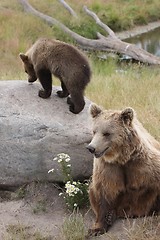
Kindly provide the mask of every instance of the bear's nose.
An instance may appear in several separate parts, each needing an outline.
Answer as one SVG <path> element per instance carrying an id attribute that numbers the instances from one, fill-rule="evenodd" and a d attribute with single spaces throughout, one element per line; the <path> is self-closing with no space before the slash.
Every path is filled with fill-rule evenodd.
<path id="1" fill-rule="evenodd" d="M 92 154 L 95 152 L 95 148 L 89 145 L 86 147 Z"/>

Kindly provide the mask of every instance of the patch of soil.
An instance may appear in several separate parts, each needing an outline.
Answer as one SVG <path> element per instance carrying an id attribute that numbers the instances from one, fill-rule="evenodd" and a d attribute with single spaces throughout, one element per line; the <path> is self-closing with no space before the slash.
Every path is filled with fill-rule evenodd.
<path id="1" fill-rule="evenodd" d="M 22 225 L 30 228 L 30 231 L 34 232 L 37 231 L 41 233 L 45 238 L 50 236 L 52 240 L 53 238 L 59 234 L 60 228 L 63 222 L 63 220 L 69 213 L 67 210 L 63 199 L 59 196 L 60 190 L 51 183 L 35 183 L 35 182 L 28 185 L 24 188 L 21 188 L 15 192 L 4 191 L 0 191 L 0 239 L 5 239 L 4 237 L 6 233 L 7 227 L 10 225 Z"/>
<path id="2" fill-rule="evenodd" d="M 61 227 L 65 219 L 71 215 L 71 212 L 68 211 L 63 198 L 59 194 L 61 191 L 59 187 L 52 183 L 44 183 L 34 182 L 25 186 L 24 186 L 13 192 L 9 191 L 0 191 L 0 239 L 7 240 L 11 239 L 22 240 L 61 240 L 60 234 L 61 232 Z M 126 231 L 125 229 L 127 225 L 130 225 L 130 229 L 134 224 L 134 228 L 142 219 L 136 221 L 132 219 L 130 220 L 118 220 L 109 231 L 109 235 L 107 234 L 98 237 L 99 240 L 116 239 L 131 240 L 132 238 L 126 237 Z M 90 209 L 85 209 L 81 212 L 83 216 L 86 228 L 86 231 L 94 223 L 95 217 Z M 16 238 L 11 238 L 10 232 L 16 232 Z M 37 232 L 41 235 L 38 239 L 34 237 Z M 21 234 L 23 234 L 23 238 L 18 235 L 19 230 Z M 27 235 L 23 233 L 27 231 Z M 160 227 L 158 224 L 159 230 L 160 232 Z"/>
<path id="3" fill-rule="evenodd" d="M 21 229 L 23 232 L 25 227 L 27 234 L 31 234 L 29 240 L 35 239 L 34 234 L 38 232 L 43 236 L 42 240 L 60 240 L 61 227 L 65 219 L 69 217 L 71 213 L 67 208 L 64 199 L 58 194 L 61 192 L 61 188 L 59 186 L 52 183 L 47 183 L 33 182 L 20 188 L 15 191 L 0 191 L 0 239 L 7 240 L 11 239 L 8 232 L 12 231 L 15 229 Z M 80 212 L 83 214 L 86 224 L 86 230 L 91 224 L 93 218 L 94 220 L 92 210 L 85 209 Z M 29 239 L 24 237 L 23 239 Z M 19 239 L 17 236 L 16 240 Z"/>

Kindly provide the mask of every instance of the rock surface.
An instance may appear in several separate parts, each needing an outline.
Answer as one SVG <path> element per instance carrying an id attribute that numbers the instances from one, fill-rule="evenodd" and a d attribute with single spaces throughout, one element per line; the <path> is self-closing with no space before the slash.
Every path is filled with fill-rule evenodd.
<path id="1" fill-rule="evenodd" d="M 62 152 L 68 154 L 71 158 L 72 172 L 74 179 L 82 179 L 90 177 L 92 170 L 92 155 L 87 151 L 86 146 L 91 138 L 88 108 L 91 102 L 86 99 L 86 104 L 84 109 L 80 114 L 76 115 L 70 112 L 65 99 L 61 99 L 57 97 L 56 92 L 58 88 L 54 86 L 51 98 L 47 99 L 42 99 L 37 96 L 39 88 L 41 88 L 40 83 L 28 84 L 28 82 L 19 80 L 15 81 L 11 80 L 12 81 L 0 81 L 0 166 L 0 185 L 19 185 L 36 180 L 41 181 L 45 180 L 50 181 L 62 181 L 62 177 L 60 172 L 58 163 L 52 159 L 58 154 Z M 48 170 L 54 168 L 55 170 L 53 174 L 48 174 Z"/>

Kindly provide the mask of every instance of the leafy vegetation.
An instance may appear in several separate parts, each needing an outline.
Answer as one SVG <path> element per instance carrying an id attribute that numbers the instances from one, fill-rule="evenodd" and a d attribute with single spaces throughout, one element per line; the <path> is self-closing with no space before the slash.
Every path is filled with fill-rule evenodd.
<path id="1" fill-rule="evenodd" d="M 61 229 L 61 233 L 59 239 L 64 240 L 83 240 L 87 239 L 85 237 L 86 233 L 85 229 L 84 220 L 83 216 L 78 211 L 74 211 L 70 216 L 69 218 L 66 218 L 63 224 Z"/>

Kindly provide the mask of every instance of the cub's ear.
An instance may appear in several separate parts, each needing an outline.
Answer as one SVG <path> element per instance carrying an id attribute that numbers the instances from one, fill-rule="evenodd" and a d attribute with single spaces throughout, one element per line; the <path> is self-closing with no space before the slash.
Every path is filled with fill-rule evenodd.
<path id="1" fill-rule="evenodd" d="M 131 108 L 127 108 L 125 109 L 121 112 L 121 116 L 120 116 L 122 121 L 127 125 L 130 125 L 134 117 L 134 113 L 135 114 L 133 109 Z"/>
<path id="2" fill-rule="evenodd" d="M 28 62 L 28 56 L 22 53 L 20 53 L 19 56 L 23 62 Z"/>
<path id="3" fill-rule="evenodd" d="M 102 110 L 99 106 L 95 104 L 91 104 L 90 107 L 89 111 L 92 117 L 94 118 L 98 116 L 102 111 Z"/>

